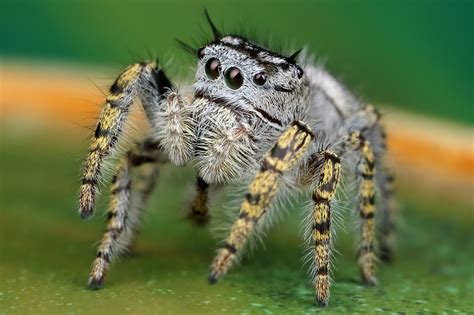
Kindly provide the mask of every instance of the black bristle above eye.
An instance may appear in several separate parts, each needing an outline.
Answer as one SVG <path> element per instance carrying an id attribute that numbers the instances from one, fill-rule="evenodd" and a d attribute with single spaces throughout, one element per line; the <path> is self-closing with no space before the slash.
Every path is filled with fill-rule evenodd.
<path id="1" fill-rule="evenodd" d="M 196 53 L 196 49 L 182 41 L 178 39 L 175 39 L 178 44 L 187 52 L 193 55 L 193 57 Z"/>
<path id="2" fill-rule="evenodd" d="M 215 25 L 212 21 L 206 8 L 204 11 L 207 20 L 210 26 L 214 36 L 214 39 L 217 40 L 221 38 L 222 36 L 221 34 Z"/>
<path id="3" fill-rule="evenodd" d="M 290 56 L 286 59 L 290 62 L 295 63 L 297 58 L 302 51 L 304 49 L 302 48 L 300 49 L 295 52 Z"/>

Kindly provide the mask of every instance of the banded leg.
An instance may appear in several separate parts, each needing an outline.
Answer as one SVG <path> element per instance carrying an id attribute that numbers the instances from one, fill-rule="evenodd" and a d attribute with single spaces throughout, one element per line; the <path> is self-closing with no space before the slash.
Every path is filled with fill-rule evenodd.
<path id="1" fill-rule="evenodd" d="M 139 233 L 144 213 L 144 208 L 149 197 L 155 186 L 159 174 L 158 165 L 156 164 L 148 164 L 150 165 L 143 166 L 137 179 L 134 176 L 133 188 L 131 192 L 131 201 L 130 208 L 127 215 L 127 220 L 122 233 L 117 240 L 118 245 L 123 249 L 119 252 L 130 252 L 137 235 Z"/>
<path id="2" fill-rule="evenodd" d="M 161 69 L 159 69 L 155 63 L 141 63 L 131 65 L 123 72 L 119 76 L 111 87 L 106 99 L 106 103 L 102 111 L 87 155 L 83 172 L 82 184 L 80 188 L 79 199 L 79 212 L 82 218 L 87 218 L 92 215 L 98 190 L 97 185 L 101 178 L 102 165 L 105 159 L 111 155 L 115 150 L 118 140 L 122 133 L 125 121 L 128 115 L 129 108 L 137 94 L 140 94 L 141 98 L 150 102 L 143 104 L 149 118 L 153 116 L 152 109 L 167 88 L 172 86 Z"/>
<path id="3" fill-rule="evenodd" d="M 110 201 L 107 216 L 107 229 L 102 238 L 98 249 L 97 256 L 93 263 L 88 282 L 89 288 L 94 289 L 98 289 L 102 287 L 110 262 L 113 258 L 117 257 L 128 250 L 137 232 L 142 211 L 145 203 L 155 184 L 157 173 L 156 163 L 151 165 L 141 173 L 132 191 L 131 169 L 148 162 L 157 162 L 156 151 L 153 156 L 153 151 L 139 153 L 136 151 L 131 151 L 123 159 L 119 165 L 117 172 L 112 181 Z M 146 146 L 146 142 L 142 145 Z"/>
<path id="4" fill-rule="evenodd" d="M 238 218 L 233 225 L 223 247 L 219 250 L 217 255 L 214 260 L 209 277 L 209 283 L 213 284 L 228 271 L 238 256 L 256 226 L 265 213 L 267 208 L 277 191 L 282 173 L 289 170 L 295 166 L 311 143 L 314 136 L 307 126 L 299 122 L 293 122 L 282 134 L 278 139 L 276 144 L 265 156 L 262 162 L 260 170 L 250 184 L 248 191 L 240 208 L 240 213 Z"/>
<path id="5" fill-rule="evenodd" d="M 358 164 L 357 174 L 360 178 L 359 190 L 358 212 L 361 224 L 360 229 L 361 237 L 358 252 L 358 261 L 362 277 L 365 283 L 375 285 L 377 282 L 374 272 L 374 266 L 376 258 L 375 251 L 375 186 L 374 178 L 375 172 L 375 159 L 373 149 L 371 145 L 360 132 L 353 132 L 347 137 L 346 142 L 351 148 L 360 152 L 361 158 Z"/>
<path id="6" fill-rule="evenodd" d="M 382 181 L 380 182 L 382 198 L 381 203 L 381 211 L 382 217 L 381 224 L 380 257 L 383 262 L 389 262 L 393 260 L 393 250 L 395 246 L 396 238 L 396 206 L 394 198 L 393 185 L 394 178 L 389 169 L 385 168 Z"/>
<path id="7" fill-rule="evenodd" d="M 131 165 L 130 160 L 127 156 L 119 166 L 117 172 L 112 181 L 110 201 L 107 216 L 107 229 L 102 238 L 99 245 L 96 258 L 93 263 L 89 278 L 88 285 L 91 290 L 102 288 L 105 275 L 108 270 L 109 264 L 112 258 L 117 255 L 118 247 L 117 239 L 123 233 L 126 217 L 126 213 L 130 205 L 130 190 L 131 186 L 130 169 Z"/>
<path id="8" fill-rule="evenodd" d="M 317 301 L 320 306 L 327 306 L 329 299 L 330 274 L 331 244 L 331 201 L 335 196 L 340 178 L 341 168 L 340 161 L 336 154 L 326 151 L 321 153 L 324 158 L 318 182 L 313 194 L 314 207 L 313 214 L 312 241 L 314 245 L 314 262 L 316 270 L 315 286 L 316 292 L 316 297 Z"/>
<path id="9" fill-rule="evenodd" d="M 393 258 L 393 252 L 396 240 L 396 223 L 397 209 L 394 197 L 394 177 L 391 169 L 387 164 L 385 153 L 387 152 L 387 136 L 384 127 L 378 124 L 378 133 L 381 140 L 383 151 L 378 154 L 376 152 L 376 158 L 382 163 L 378 163 L 379 169 L 377 176 L 377 184 L 380 189 L 381 194 L 380 203 L 381 220 L 380 237 L 380 257 L 383 262 L 390 262 Z"/>
<path id="10" fill-rule="evenodd" d="M 141 225 L 141 221 L 146 203 L 155 187 L 159 172 L 159 164 L 167 161 L 162 157 L 162 153 L 158 148 L 158 144 L 152 140 L 148 139 L 141 144 L 137 149 L 131 152 L 130 157 L 133 167 L 141 167 L 134 178 L 133 184 L 130 197 L 130 207 L 127 215 L 127 219 L 123 232 L 120 236 L 117 241 L 123 249 L 123 251 L 129 251 L 131 248 Z"/>
<path id="11" fill-rule="evenodd" d="M 209 222 L 210 218 L 208 207 L 207 202 L 208 204 L 208 194 L 209 184 L 203 180 L 200 176 L 197 176 L 196 190 L 196 194 L 192 203 L 190 211 L 188 214 L 188 218 L 194 223 L 198 225 L 205 225 Z"/>

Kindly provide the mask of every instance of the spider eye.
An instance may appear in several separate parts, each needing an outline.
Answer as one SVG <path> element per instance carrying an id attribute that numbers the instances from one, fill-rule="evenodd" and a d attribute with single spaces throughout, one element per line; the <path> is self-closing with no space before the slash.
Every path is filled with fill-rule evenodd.
<path id="1" fill-rule="evenodd" d="M 221 66 L 220 61 L 216 58 L 210 58 L 207 62 L 205 66 L 205 71 L 208 77 L 209 78 L 213 80 L 217 79 L 219 76 L 221 70 Z"/>
<path id="2" fill-rule="evenodd" d="M 301 79 L 303 75 L 303 69 L 302 71 L 301 67 L 297 66 L 297 75 L 299 79 Z"/>
<path id="3" fill-rule="evenodd" d="M 241 87 L 244 79 L 242 74 L 239 68 L 235 67 L 231 67 L 226 71 L 225 76 L 225 81 L 228 87 L 235 90 Z"/>
<path id="4" fill-rule="evenodd" d="M 204 47 L 203 47 L 199 49 L 197 53 L 198 58 L 201 59 L 205 56 L 204 49 Z"/>
<path id="5" fill-rule="evenodd" d="M 267 77 L 265 73 L 264 72 L 260 72 L 260 73 L 255 74 L 253 78 L 253 82 L 257 85 L 261 86 L 264 85 L 267 79 Z"/>

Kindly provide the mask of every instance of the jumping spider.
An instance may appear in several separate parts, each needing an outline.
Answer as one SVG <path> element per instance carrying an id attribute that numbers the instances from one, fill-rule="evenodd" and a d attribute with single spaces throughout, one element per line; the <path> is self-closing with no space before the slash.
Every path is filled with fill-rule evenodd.
<path id="1" fill-rule="evenodd" d="M 194 221 L 204 223 L 208 222 L 207 195 L 209 186 L 247 181 L 248 189 L 243 198 L 239 214 L 212 265 L 208 280 L 212 284 L 219 280 L 239 258 L 251 235 L 255 234 L 274 209 L 271 204 L 275 196 L 282 193 L 281 185 L 290 192 L 299 189 L 312 195 L 312 221 L 308 241 L 312 247 L 312 260 L 317 303 L 322 306 L 327 305 L 329 300 L 332 216 L 331 209 L 341 176 L 355 174 L 358 190 L 357 211 L 360 223 L 360 240 L 357 255 L 363 282 L 375 285 L 374 264 L 376 260 L 375 219 L 375 190 L 381 193 L 377 199 L 381 209 L 381 247 L 382 259 L 389 258 L 393 231 L 391 178 L 384 165 L 385 135 L 379 123 L 379 115 L 373 107 L 362 104 L 336 80 L 321 67 L 296 54 L 286 57 L 263 48 L 240 36 L 222 35 L 205 13 L 215 39 L 195 52 L 198 60 L 192 95 L 180 95 L 157 63 L 145 62 L 131 65 L 122 72 L 111 87 L 99 119 L 85 163 L 79 199 L 81 218 L 92 216 L 104 162 L 115 150 L 126 121 L 130 106 L 136 98 L 140 100 L 152 129 L 148 139 L 131 150 L 123 157 L 112 180 L 107 229 L 100 243 L 89 279 L 89 288 L 96 289 L 102 287 L 110 261 L 128 249 L 132 242 L 144 203 L 154 186 L 158 162 L 170 162 L 176 165 L 193 164 L 197 170 L 197 192 L 189 214 Z M 131 183 L 131 169 L 146 163 L 150 166 L 141 175 L 141 181 Z M 341 159 L 357 160 L 342 170 Z M 130 200 L 142 200 L 136 204 Z"/>

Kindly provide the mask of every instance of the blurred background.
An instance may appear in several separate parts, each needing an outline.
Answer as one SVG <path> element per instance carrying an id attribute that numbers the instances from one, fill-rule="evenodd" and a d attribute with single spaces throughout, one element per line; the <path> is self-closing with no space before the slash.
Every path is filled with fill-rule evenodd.
<path id="1" fill-rule="evenodd" d="M 471 265 L 474 258 L 472 231 L 474 224 L 474 50 L 474 1 L 225 1 L 219 1 L 3 0 L 0 6 L 0 313 L 101 313 L 105 311 L 132 313 L 273 313 L 303 313 L 320 311 L 312 304 L 313 290 L 302 267 L 298 208 L 292 210 L 284 221 L 270 231 L 265 248 L 259 248 L 252 258 L 233 270 L 222 283 L 210 288 L 205 280 L 217 241 L 207 229 L 199 229 L 182 220 L 193 179 L 191 169 L 163 168 L 159 187 L 147 207 L 149 213 L 135 254 L 113 265 L 104 290 L 90 293 L 85 288 L 89 266 L 94 256 L 94 243 L 99 239 L 105 223 L 100 213 L 105 210 L 107 195 L 103 195 L 94 221 L 81 222 L 76 212 L 76 201 L 81 163 L 106 90 L 126 64 L 157 57 L 172 79 L 183 84 L 192 80 L 193 58 L 176 45 L 176 38 L 198 47 L 211 37 L 203 12 L 206 7 L 219 28 L 225 32 L 253 34 L 285 54 L 305 46 L 358 96 L 379 107 L 384 114 L 389 136 L 390 158 L 397 176 L 398 201 L 401 211 L 397 257 L 394 264 L 379 266 L 380 287 L 368 289 L 359 284 L 354 254 L 352 222 L 349 217 L 336 244 L 339 251 L 329 311 L 394 312 L 410 311 L 455 312 L 474 313 L 474 276 Z M 217 213 L 223 206 L 218 202 L 213 210 Z"/>

